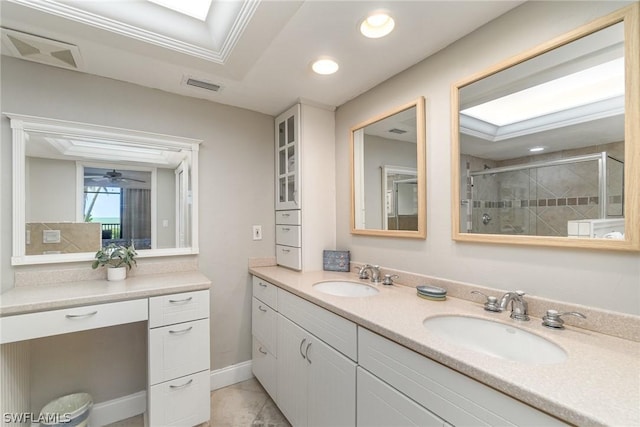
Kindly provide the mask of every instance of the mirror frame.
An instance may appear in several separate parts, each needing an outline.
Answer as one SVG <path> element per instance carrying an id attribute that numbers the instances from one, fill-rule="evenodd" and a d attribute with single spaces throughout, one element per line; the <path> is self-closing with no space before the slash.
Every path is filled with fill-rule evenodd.
<path id="1" fill-rule="evenodd" d="M 451 88 L 451 121 L 452 219 L 452 239 L 461 242 L 470 242 L 579 248 L 627 251 L 640 251 L 640 176 L 637 172 L 640 168 L 640 8 L 640 4 L 636 3 L 605 16 L 527 51 L 453 84 Z M 461 197 L 459 117 L 459 92 L 461 88 L 583 37 L 620 22 L 624 22 L 625 82 L 625 139 L 624 200 L 625 240 L 603 239 L 586 239 L 551 236 L 534 236 L 464 233 L 460 231 L 460 203 Z"/>
<path id="2" fill-rule="evenodd" d="M 94 252 L 41 255 L 26 255 L 25 217 L 26 213 L 26 172 L 25 163 L 28 132 L 47 133 L 56 133 L 69 136 L 116 141 L 123 144 L 134 144 L 174 150 L 187 150 L 191 152 L 191 200 L 192 206 L 191 229 L 192 242 L 189 247 L 180 248 L 146 249 L 138 251 L 138 258 L 198 254 L 198 156 L 200 140 L 111 127 L 9 113 L 2 114 L 10 119 L 13 146 L 12 161 L 13 169 L 12 173 L 13 185 L 12 203 L 13 225 L 13 246 L 11 265 L 24 265 L 90 261 L 94 259 Z"/>
<path id="3" fill-rule="evenodd" d="M 425 98 L 422 96 L 412 101 L 378 115 L 358 124 L 350 129 L 350 136 L 351 198 L 351 234 L 358 235 L 389 237 L 396 237 L 422 239 L 426 239 L 426 195 L 427 180 L 426 177 L 426 149 L 425 108 Z M 418 193 L 418 230 L 404 230 L 360 229 L 356 228 L 355 207 L 356 194 L 355 183 L 355 149 L 354 132 L 369 125 L 414 107 L 416 108 L 416 150 Z"/>

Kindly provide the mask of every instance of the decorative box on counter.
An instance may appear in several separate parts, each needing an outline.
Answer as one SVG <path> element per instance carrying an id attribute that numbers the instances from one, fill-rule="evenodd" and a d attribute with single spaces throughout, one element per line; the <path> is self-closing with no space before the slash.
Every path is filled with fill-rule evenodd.
<path id="1" fill-rule="evenodd" d="M 346 272 L 350 271 L 350 251 L 323 250 L 323 269 L 327 271 L 337 271 Z"/>

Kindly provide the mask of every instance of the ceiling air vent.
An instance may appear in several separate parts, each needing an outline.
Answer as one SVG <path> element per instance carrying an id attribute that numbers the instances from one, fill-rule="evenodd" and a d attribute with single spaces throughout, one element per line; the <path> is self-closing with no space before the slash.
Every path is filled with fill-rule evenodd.
<path id="1" fill-rule="evenodd" d="M 405 130 L 400 129 L 396 128 L 393 128 L 388 131 L 390 133 L 399 134 L 399 135 L 403 134 L 408 132 Z"/>
<path id="2" fill-rule="evenodd" d="M 3 48 L 3 53 L 19 58 L 49 65 L 70 69 L 79 70 L 82 64 L 79 50 L 77 46 L 70 44 L 50 39 L 9 29 L 2 28 L 1 33 Z"/>
<path id="3" fill-rule="evenodd" d="M 217 92 L 221 90 L 221 86 L 219 85 L 191 78 L 187 78 L 185 83 L 187 85 L 196 87 L 212 91 Z"/>

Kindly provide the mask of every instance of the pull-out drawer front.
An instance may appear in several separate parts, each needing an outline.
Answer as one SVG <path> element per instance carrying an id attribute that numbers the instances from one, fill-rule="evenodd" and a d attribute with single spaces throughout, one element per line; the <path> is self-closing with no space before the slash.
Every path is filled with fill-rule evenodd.
<path id="1" fill-rule="evenodd" d="M 277 315 L 275 311 L 267 305 L 255 298 L 253 298 L 252 307 L 252 333 L 263 345 L 269 352 L 275 356 L 277 356 L 276 349 L 277 329 Z"/>
<path id="2" fill-rule="evenodd" d="M 357 329 L 356 324 L 292 294 L 279 288 L 278 291 L 279 312 L 286 317 L 351 359 L 357 362 Z"/>
<path id="3" fill-rule="evenodd" d="M 267 349 L 254 335 L 253 339 L 252 362 L 252 371 L 256 377 L 275 402 L 276 398 L 277 380 L 276 370 L 277 366 L 277 360 L 275 356 L 267 350 Z"/>
<path id="4" fill-rule="evenodd" d="M 405 426 L 428 427 L 442 427 L 446 425 L 444 421 L 426 409 L 358 366 L 357 371 L 357 425 L 362 427 L 377 426 Z"/>
<path id="5" fill-rule="evenodd" d="M 279 265 L 297 270 L 301 270 L 302 266 L 301 257 L 301 249 L 293 247 L 278 245 L 276 245 L 276 257 L 278 265 Z"/>
<path id="6" fill-rule="evenodd" d="M 149 299 L 149 327 L 152 328 L 188 321 L 206 318 L 209 317 L 209 304 L 210 300 L 209 295 L 209 290 L 197 291 L 153 297 Z"/>
<path id="7" fill-rule="evenodd" d="M 281 245 L 296 247 L 301 247 L 301 226 L 291 225 L 276 225 L 276 244 Z"/>
<path id="8" fill-rule="evenodd" d="M 203 319 L 149 330 L 149 384 L 155 384 L 203 370 L 209 370 L 210 361 L 209 352 L 209 319 Z"/>
<path id="9" fill-rule="evenodd" d="M 286 210 L 284 211 L 276 211 L 276 224 L 287 225 L 301 225 L 301 210 Z"/>
<path id="10" fill-rule="evenodd" d="M 274 285 L 254 275 L 252 279 L 253 287 L 253 296 L 269 306 L 273 309 L 277 311 L 277 287 Z"/>
<path id="11" fill-rule="evenodd" d="M 55 310 L 11 316 L 0 317 L 0 340 L 2 344 L 42 337 L 105 327 L 148 320 L 148 304 L 146 299 L 141 299 Z"/>
<path id="12" fill-rule="evenodd" d="M 358 356 L 359 364 L 373 374 L 426 408 L 453 425 L 494 426 L 498 425 L 505 426 L 527 425 L 532 426 L 562 426 L 567 425 L 559 420 L 434 361 L 382 337 L 363 328 L 358 328 Z"/>
<path id="13" fill-rule="evenodd" d="M 149 426 L 192 426 L 207 422 L 210 418 L 210 384 L 209 371 L 207 370 L 195 374 L 179 378 L 150 387 L 149 400 Z"/>

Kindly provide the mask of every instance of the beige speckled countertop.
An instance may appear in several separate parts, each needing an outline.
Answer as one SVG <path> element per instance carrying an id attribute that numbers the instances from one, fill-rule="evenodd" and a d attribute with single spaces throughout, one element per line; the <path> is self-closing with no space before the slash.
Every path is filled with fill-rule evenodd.
<path id="1" fill-rule="evenodd" d="M 315 282 L 330 280 L 346 280 L 359 281 L 355 274 L 322 271 L 302 273 L 279 267 L 256 267 L 249 269 L 251 273 L 343 317 L 475 379 L 567 422 L 578 425 L 640 426 L 640 343 L 569 326 L 563 330 L 553 330 L 542 326 L 539 318 L 533 318 L 528 322 L 518 322 L 509 318 L 508 313 L 491 313 L 484 311 L 481 304 L 461 299 L 449 297 L 443 302 L 430 301 L 417 297 L 414 288 L 406 286 L 389 286 L 375 285 L 380 291 L 378 295 L 361 298 L 338 297 L 322 293 L 311 288 Z M 542 336 L 563 348 L 569 354 L 565 362 L 544 365 L 509 361 L 463 349 L 440 338 L 423 327 L 423 320 L 429 316 L 456 314 L 495 320 L 516 326 Z"/>
<path id="2" fill-rule="evenodd" d="M 0 295 L 0 316 L 5 316 L 86 305 L 136 299 L 175 293 L 209 289 L 211 285 L 210 280 L 199 271 L 142 275 L 121 281 L 91 280 L 61 283 L 53 285 L 25 286 L 12 288 Z"/>

